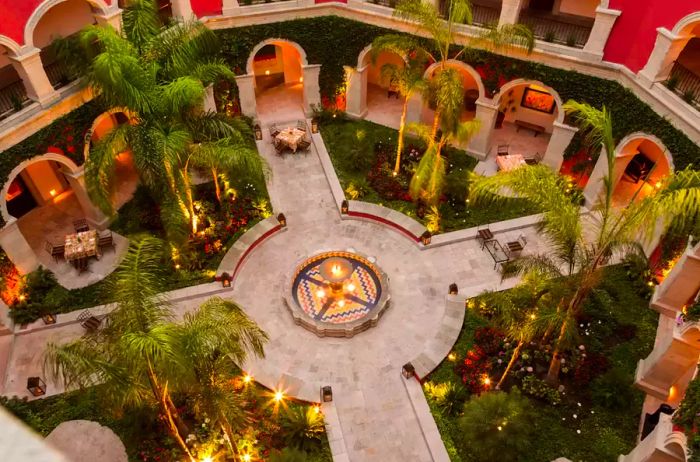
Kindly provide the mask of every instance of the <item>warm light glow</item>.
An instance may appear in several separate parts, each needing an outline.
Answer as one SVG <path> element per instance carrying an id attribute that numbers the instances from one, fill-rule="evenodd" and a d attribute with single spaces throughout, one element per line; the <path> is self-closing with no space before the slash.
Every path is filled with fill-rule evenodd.
<path id="1" fill-rule="evenodd" d="M 320 298 L 326 297 L 325 296 L 325 291 L 322 289 L 320 289 L 316 292 L 316 296 Z"/>
<path id="2" fill-rule="evenodd" d="M 498 431 L 502 431 L 502 426 L 498 425 L 500 426 L 497 427 Z"/>
<path id="3" fill-rule="evenodd" d="M 534 84 L 530 84 L 529 87 L 530 88 L 534 90 L 536 90 L 544 92 L 548 92 L 548 89 L 542 86 Z"/>
<path id="4" fill-rule="evenodd" d="M 331 268 L 331 272 L 335 277 L 339 276 L 342 272 L 341 268 L 339 264 L 334 264 Z"/>
<path id="5" fill-rule="evenodd" d="M 343 307 L 344 307 L 346 303 L 345 300 L 341 300 L 338 302 L 338 306 L 342 308 Z"/>
<path id="6" fill-rule="evenodd" d="M 20 295 L 19 297 L 19 301 L 24 301 L 26 299 L 25 295 Z"/>
<path id="7" fill-rule="evenodd" d="M 299 82 L 302 83 L 303 81 L 303 77 L 304 76 L 300 77 Z"/>
<path id="8" fill-rule="evenodd" d="M 277 402 L 279 402 L 283 400 L 284 398 L 284 393 L 281 391 L 277 391 L 274 395 L 274 400 Z"/>
<path id="9" fill-rule="evenodd" d="M 486 376 L 483 379 L 483 384 L 487 386 L 489 386 L 491 383 L 490 377 Z"/>
<path id="10" fill-rule="evenodd" d="M 354 284 L 351 283 L 347 285 L 347 291 L 349 292 L 353 292 L 355 289 L 356 288 Z"/>
<path id="11" fill-rule="evenodd" d="M 454 353 L 450 353 L 448 356 L 448 360 L 453 361 L 457 360 L 456 359 L 456 354 Z"/>
<path id="12" fill-rule="evenodd" d="M 176 264 L 175 267 L 175 269 L 180 269 L 181 267 L 181 265 L 180 264 Z"/>
<path id="13" fill-rule="evenodd" d="M 252 378 L 249 374 L 245 374 L 243 378 L 243 380 L 245 384 L 249 384 L 252 380 Z"/>
<path id="14" fill-rule="evenodd" d="M 647 284 L 649 287 L 653 287 L 654 285 L 653 281 L 648 281 Z"/>
<path id="15" fill-rule="evenodd" d="M 251 455 L 246 453 L 242 456 L 242 460 L 245 462 L 250 462 L 251 460 Z"/>
<path id="16" fill-rule="evenodd" d="M 655 186 L 656 190 L 657 189 L 661 188 L 662 184 L 662 182 L 661 181 L 657 181 L 654 186 Z"/>
<path id="17" fill-rule="evenodd" d="M 51 189 L 49 192 L 49 194 L 53 197 L 55 197 L 57 193 L 55 189 Z"/>
<path id="18" fill-rule="evenodd" d="M 211 456 L 207 456 L 202 459 L 201 458 L 201 462 L 213 462 L 213 460 Z"/>
<path id="19" fill-rule="evenodd" d="M 672 401 L 675 399 L 677 392 L 676 386 L 675 385 L 670 387 L 668 396 L 667 401 Z"/>
<path id="20" fill-rule="evenodd" d="M 316 414 L 320 413 L 320 407 L 319 405 L 315 405 L 314 408 L 314 410 Z"/>
<path id="21" fill-rule="evenodd" d="M 270 75 L 270 71 L 268 70 L 266 70 L 265 73 L 265 75 Z"/>
<path id="22" fill-rule="evenodd" d="M 534 314 L 530 314 L 530 319 L 533 319 L 533 321 L 536 317 L 537 316 L 533 313 Z"/>

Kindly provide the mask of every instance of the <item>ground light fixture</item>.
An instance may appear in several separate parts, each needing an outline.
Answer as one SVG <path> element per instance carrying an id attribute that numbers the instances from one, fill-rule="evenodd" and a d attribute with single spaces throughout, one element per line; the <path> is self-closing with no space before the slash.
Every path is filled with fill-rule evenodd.
<path id="1" fill-rule="evenodd" d="M 331 386 L 322 386 L 321 389 L 321 394 L 320 399 L 321 397 L 321 402 L 331 402 L 333 399 L 332 390 Z"/>
<path id="2" fill-rule="evenodd" d="M 255 124 L 254 127 L 254 129 L 255 139 L 259 141 L 260 139 L 261 141 L 263 137 L 262 130 L 259 124 Z"/>
<path id="3" fill-rule="evenodd" d="M 277 216 L 277 218 L 278 222 L 281 227 L 286 227 L 287 225 L 287 221 L 285 216 L 283 213 L 279 213 Z"/>
<path id="4" fill-rule="evenodd" d="M 420 238 L 423 245 L 429 245 L 431 242 L 431 238 L 432 236 L 430 232 L 426 230 L 421 236 Z"/>
<path id="5" fill-rule="evenodd" d="M 415 369 L 411 362 L 405 364 L 402 368 L 402 374 L 404 378 L 409 379 L 415 376 Z"/>
<path id="6" fill-rule="evenodd" d="M 318 133 L 319 125 L 318 119 L 317 118 L 313 118 L 311 121 L 311 132 L 314 133 Z"/>
<path id="7" fill-rule="evenodd" d="M 341 204 L 341 214 L 348 214 L 349 210 L 349 203 L 347 200 L 343 200 Z"/>
<path id="8" fill-rule="evenodd" d="M 284 398 L 284 393 L 280 390 L 279 390 L 274 393 L 274 398 L 275 402 L 281 402 Z"/>
<path id="9" fill-rule="evenodd" d="M 27 381 L 27 388 L 31 394 L 35 397 L 45 395 L 46 391 L 46 385 L 44 381 L 39 377 L 29 377 Z"/>
<path id="10" fill-rule="evenodd" d="M 227 287 L 225 288 L 231 287 L 231 277 L 228 272 L 223 272 L 220 277 L 221 282 L 223 287 Z"/>

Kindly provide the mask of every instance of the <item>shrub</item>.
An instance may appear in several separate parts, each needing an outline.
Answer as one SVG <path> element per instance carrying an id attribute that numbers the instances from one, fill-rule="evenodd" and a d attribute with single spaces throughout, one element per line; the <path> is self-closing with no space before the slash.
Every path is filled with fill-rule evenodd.
<path id="1" fill-rule="evenodd" d="M 612 369 L 600 377 L 594 380 L 591 385 L 591 397 L 596 404 L 609 409 L 629 409 L 633 400 L 632 385 L 629 380 L 628 376 L 618 369 Z"/>
<path id="2" fill-rule="evenodd" d="M 466 390 L 463 386 L 457 385 L 451 382 L 441 383 L 436 384 L 430 381 L 425 383 L 426 392 L 435 402 L 441 411 L 448 416 L 454 416 L 461 410 L 467 398 Z"/>
<path id="3" fill-rule="evenodd" d="M 665 84 L 669 90 L 674 91 L 677 87 L 678 83 L 680 82 L 680 78 L 678 74 L 674 74 L 669 77 L 669 78 L 665 83 Z"/>
<path id="4" fill-rule="evenodd" d="M 571 35 L 567 37 L 566 41 L 566 45 L 570 47 L 572 47 L 576 46 L 576 37 L 572 35 Z"/>
<path id="5" fill-rule="evenodd" d="M 495 460 L 506 462 L 519 460 L 519 456 L 530 449 L 533 433 L 535 428 L 532 424 L 533 414 L 533 408 L 529 401 L 521 395 L 516 387 L 509 393 L 497 391 L 489 392 L 473 398 L 465 404 L 462 417 L 458 421 L 462 439 L 461 443 L 465 452 L 473 455 L 479 460 Z"/>
<path id="6" fill-rule="evenodd" d="M 553 388 L 543 381 L 537 378 L 533 375 L 529 375 L 523 379 L 522 384 L 523 392 L 529 395 L 539 399 L 552 405 L 557 405 L 561 403 L 561 395 L 559 391 Z"/>
<path id="7" fill-rule="evenodd" d="M 275 451 L 270 454 L 269 462 L 305 462 L 308 460 L 306 452 L 302 451 L 292 448 L 286 448 L 281 451 Z"/>
<path id="8" fill-rule="evenodd" d="M 556 38 L 556 33 L 553 31 L 550 30 L 546 32 L 544 36 L 544 41 L 549 42 L 554 42 Z"/>
<path id="9" fill-rule="evenodd" d="M 587 352 L 585 357 L 577 364 L 574 374 L 574 378 L 578 385 L 587 385 L 595 378 L 607 371 L 609 367 L 609 360 L 604 356 L 595 352 Z"/>
<path id="10" fill-rule="evenodd" d="M 281 426 L 284 432 L 286 443 L 293 448 L 301 450 L 309 450 L 317 448 L 322 440 L 323 435 L 325 431 L 322 414 L 318 412 L 312 407 L 306 407 L 296 406 L 289 409 L 284 416 L 282 420 Z"/>

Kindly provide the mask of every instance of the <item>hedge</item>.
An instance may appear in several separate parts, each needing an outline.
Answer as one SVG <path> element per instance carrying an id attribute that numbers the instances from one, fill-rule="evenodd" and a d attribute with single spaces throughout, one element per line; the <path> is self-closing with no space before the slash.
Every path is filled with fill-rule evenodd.
<path id="1" fill-rule="evenodd" d="M 84 137 L 97 116 L 103 111 L 96 102 L 91 101 L 68 113 L 12 147 L 0 152 L 0 189 L 4 186 L 12 170 L 23 161 L 48 152 L 62 153 L 79 165 L 84 162 Z M 0 227 L 4 226 L 4 220 L 0 216 Z"/>
<path id="2" fill-rule="evenodd" d="M 681 169 L 697 162 L 700 157 L 700 147 L 693 143 L 688 137 L 617 82 L 583 74 L 573 71 L 554 68 L 538 63 L 510 58 L 479 50 L 475 50 L 463 59 L 478 70 L 482 76 L 488 92 L 493 93 L 504 83 L 517 77 L 538 80 L 555 89 L 565 101 L 571 99 L 588 103 L 599 108 L 604 105 L 611 111 L 614 122 L 614 134 L 617 141 L 634 132 L 643 132 L 654 135 L 661 140 L 673 155 L 675 169 Z M 326 16 L 221 30 L 217 31 L 222 44 L 221 55 L 233 68 L 237 74 L 244 74 L 247 59 L 255 45 L 268 38 L 281 38 L 296 42 L 305 50 L 309 64 L 322 64 L 319 79 L 320 94 L 326 98 L 331 98 L 343 90 L 345 77 L 344 66 L 357 67 L 358 54 L 377 36 L 395 31 L 335 16 Z M 573 155 L 580 147 L 581 139 L 577 135 L 566 152 Z"/>

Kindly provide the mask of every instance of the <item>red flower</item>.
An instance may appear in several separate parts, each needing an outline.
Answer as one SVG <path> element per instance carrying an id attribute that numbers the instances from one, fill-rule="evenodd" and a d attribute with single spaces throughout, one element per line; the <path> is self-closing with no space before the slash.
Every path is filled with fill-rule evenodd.
<path id="1" fill-rule="evenodd" d="M 71 135 L 69 135 L 66 137 L 66 141 L 71 142 L 73 141 L 74 137 Z"/>
<path id="2" fill-rule="evenodd" d="M 75 147 L 73 145 L 69 145 L 67 148 L 67 151 L 70 153 L 75 153 Z"/>

